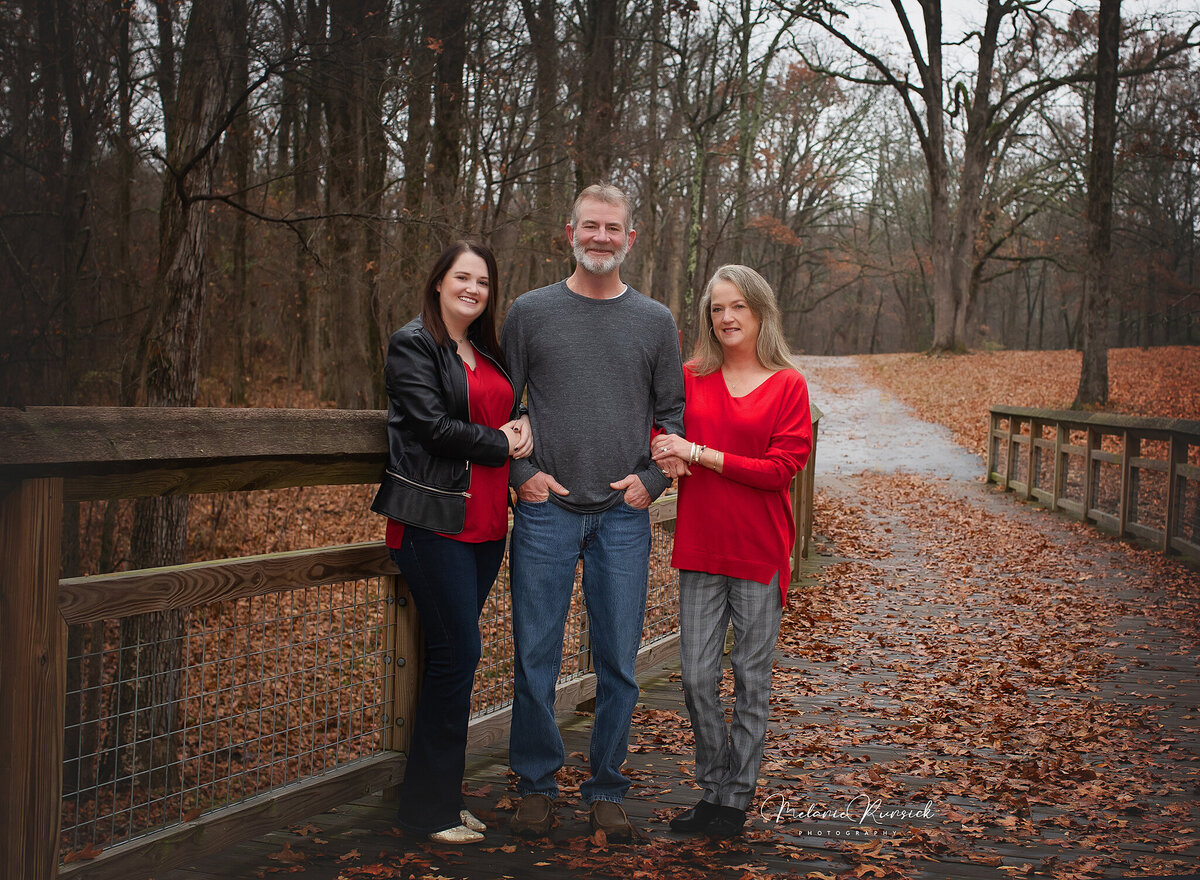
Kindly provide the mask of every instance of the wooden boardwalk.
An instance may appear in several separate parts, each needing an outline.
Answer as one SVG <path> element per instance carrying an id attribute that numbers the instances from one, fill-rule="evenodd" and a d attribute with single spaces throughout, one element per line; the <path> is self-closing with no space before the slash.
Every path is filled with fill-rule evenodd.
<path id="1" fill-rule="evenodd" d="M 828 482 L 821 512 L 827 553 L 806 568 L 789 608 L 778 650 L 772 719 L 756 817 L 743 840 L 717 845 L 668 831 L 666 819 L 697 799 L 690 781 L 690 739 L 676 665 L 658 666 L 645 679 L 626 770 L 634 784 L 626 805 L 643 838 L 625 845 L 592 840 L 576 788 L 583 778 L 591 716 L 581 711 L 564 724 L 568 762 L 553 839 L 529 842 L 507 834 L 513 797 L 503 749 L 472 757 L 467 803 L 492 829 L 482 847 L 436 848 L 395 831 L 391 808 L 378 797 L 357 801 L 165 876 L 168 880 L 255 878 L 293 872 L 307 878 L 622 878 L 909 877 L 913 878 L 1193 876 L 1200 872 L 1200 674 L 1197 670 L 1198 574 L 978 486 L 897 477 Z"/>

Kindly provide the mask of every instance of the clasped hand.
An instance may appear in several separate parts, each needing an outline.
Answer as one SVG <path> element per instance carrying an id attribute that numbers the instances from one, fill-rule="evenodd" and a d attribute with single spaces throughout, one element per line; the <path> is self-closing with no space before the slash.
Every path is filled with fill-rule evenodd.
<path id="1" fill-rule="evenodd" d="M 533 447 L 533 437 L 528 417 L 523 415 L 519 418 L 508 422 L 499 428 L 505 435 L 509 445 L 509 453 L 511 457 L 519 459 L 527 457 L 531 454 Z"/>
<path id="2" fill-rule="evenodd" d="M 663 434 L 654 438 L 652 442 L 652 457 L 664 474 L 671 479 L 681 476 L 690 476 L 689 457 L 693 444 L 680 435 L 672 434 Z"/>

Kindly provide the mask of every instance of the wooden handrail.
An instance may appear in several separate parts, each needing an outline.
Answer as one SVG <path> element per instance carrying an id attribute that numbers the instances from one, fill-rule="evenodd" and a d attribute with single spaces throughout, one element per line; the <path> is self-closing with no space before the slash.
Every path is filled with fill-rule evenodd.
<path id="1" fill-rule="evenodd" d="M 203 408 L 32 407 L 23 409 L 0 408 L 0 483 L 43 477 L 62 477 L 65 501 L 75 501 L 327 485 L 373 483 L 380 478 L 387 448 L 384 411 Z"/>
<path id="2" fill-rule="evenodd" d="M 1200 443 L 1200 420 L 1132 416 L 1123 414 L 1035 408 L 1000 405 L 990 407 L 990 414 L 1004 416 L 1015 416 L 1021 418 L 1075 425 L 1081 427 L 1109 428 L 1114 430 L 1134 429 L 1146 436 L 1156 433 L 1194 436 Z"/>
<path id="3" fill-rule="evenodd" d="M 993 405 L 990 413 L 986 479 L 1019 493 L 1026 500 L 1039 501 L 1117 533 L 1152 541 L 1164 552 L 1176 551 L 1200 560 L 1200 542 L 1195 521 L 1190 532 L 1184 533 L 1179 508 L 1182 498 L 1192 497 L 1181 488 L 1189 481 L 1200 484 L 1200 466 L 1189 464 L 1189 449 L 1200 446 L 1200 421 Z M 1100 508 L 1098 475 L 1103 465 L 1116 469 L 1118 483 L 1115 509 Z M 1142 473 L 1164 473 L 1167 484 L 1161 498 L 1147 499 Z M 1138 520 L 1138 513 L 1147 501 L 1161 505 L 1162 529 Z M 1068 498 L 1068 477 L 1073 460 L 1082 471 L 1079 498 Z M 1144 444 L 1147 440 L 1166 444 L 1166 458 L 1145 455 Z M 1042 485 L 1041 464 L 1045 455 L 1054 456 L 1049 485 Z M 1120 452 L 1103 449 L 1104 436 L 1119 438 Z M 1069 442 L 1069 431 L 1084 431 L 1083 444 Z M 1025 479 L 1019 479 L 1016 468 L 1019 454 L 1024 463 Z M 1053 438 L 1042 437 L 1043 428 L 1053 428 Z M 998 462 L 1003 448 L 1003 468 Z"/>
<path id="4" fill-rule="evenodd" d="M 62 503 L 73 501 L 376 482 L 381 473 L 387 449 L 383 411 L 72 407 L 0 408 L 0 587 L 4 596 L 0 657 L 6 680 L 0 714 L 0 774 L 10 781 L 0 799 L 0 835 L 4 842 L 0 876 L 43 880 L 58 873 L 58 821 L 61 803 L 67 626 L 365 577 L 386 577 L 392 592 L 387 654 L 398 658 L 414 654 L 420 638 L 414 614 L 407 613 L 406 590 L 379 542 L 59 580 Z M 194 822 L 166 828 L 150 839 L 116 847 L 99 860 L 61 868 L 62 876 L 120 877 L 142 857 L 159 868 L 187 857 L 188 851 L 174 848 L 210 830 L 207 840 L 191 849 L 221 845 L 211 829 L 239 829 L 238 816 L 257 816 L 258 800 Z M 345 785 L 394 784 L 401 762 L 381 756 L 344 773 Z M 812 461 L 797 478 L 798 553 L 806 556 L 811 536 Z M 287 810 L 269 809 L 271 815 L 286 822 L 297 811 L 345 794 L 335 786 L 319 794 L 301 785 L 287 798 Z M 387 678 L 393 707 L 415 705 L 417 663 Z M 398 713 L 385 735 L 385 748 L 405 749 L 408 734 Z M 663 498 L 651 509 L 652 522 L 673 519 L 675 498 Z M 503 719 L 498 716 L 473 730 L 473 742 L 495 737 Z M 588 679 L 566 683 L 560 698 L 570 701 L 594 686 Z M 671 647 L 669 638 L 644 649 L 642 662 L 649 662 Z M 820 410 L 813 406 L 814 444 Z"/>

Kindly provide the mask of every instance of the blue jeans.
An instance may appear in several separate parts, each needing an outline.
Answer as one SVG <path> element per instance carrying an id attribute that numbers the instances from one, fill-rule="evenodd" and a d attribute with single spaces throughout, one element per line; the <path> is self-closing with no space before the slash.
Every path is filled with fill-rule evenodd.
<path id="1" fill-rule="evenodd" d="M 550 501 L 535 503 L 517 502 L 511 542 L 515 688 L 510 737 L 510 764 L 519 777 L 517 787 L 519 794 L 541 793 L 557 798 L 555 774 L 564 764 L 564 749 L 554 712 L 555 687 L 561 663 L 564 629 L 571 598 L 577 561 L 583 559 L 583 589 L 588 618 L 592 662 L 597 682 L 596 705 L 589 757 L 591 776 L 579 789 L 586 804 L 596 800 L 621 801 L 631 782 L 619 771 L 626 757 L 629 728 L 639 689 L 634 672 L 646 602 L 650 540 L 649 513 L 623 503 L 598 514 L 575 514 Z"/>
<path id="2" fill-rule="evenodd" d="M 414 833 L 429 834 L 459 825 L 463 802 L 461 790 L 465 767 L 465 746 L 474 674 L 482 653 L 478 618 L 498 572 L 504 552 L 504 539 L 479 543 L 459 542 L 413 526 L 406 526 L 401 548 L 389 552 L 407 582 L 416 607 L 425 639 L 424 667 L 419 699 L 405 771 L 398 814 L 399 825 Z"/>

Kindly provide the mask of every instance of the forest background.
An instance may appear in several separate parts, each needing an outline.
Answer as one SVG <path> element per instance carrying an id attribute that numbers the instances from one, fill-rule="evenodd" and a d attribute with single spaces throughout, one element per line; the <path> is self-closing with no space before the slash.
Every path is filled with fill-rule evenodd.
<path id="1" fill-rule="evenodd" d="M 443 245 L 465 235 L 490 243 L 500 258 L 499 315 L 520 292 L 563 278 L 571 269 L 563 228 L 577 190 L 605 178 L 633 194 L 639 235 L 622 277 L 671 308 L 690 350 L 698 295 L 717 265 L 738 261 L 758 267 L 778 292 L 790 345 L 806 354 L 1153 346 L 1193 363 L 1200 340 L 1200 76 L 1200 14 L 1128 3 L 1117 33 L 1102 27 L 1104 9 L 1065 0 L 967 0 L 964 27 L 934 0 L 918 4 L 767 0 L 0 0 L 0 404 L 382 407 L 382 358 L 388 334 L 414 315 L 424 272 Z M 322 488 L 307 509 L 298 498 L 243 494 L 64 505 L 63 575 L 175 564 L 191 558 L 280 549 L 279 541 L 359 540 L 370 487 Z M 105 676 L 153 693 L 121 697 L 121 704 L 169 708 L 144 724 L 127 717 L 95 743 L 67 742 L 69 757 L 127 747 L 139 728 L 179 753 L 176 679 L 187 622 L 180 610 L 122 620 L 119 633 L 71 629 L 69 656 L 83 657 L 85 645 L 121 648 Z M 1096 273 L 1094 155 L 1112 157 L 1110 272 Z M 1113 72 L 1111 124 L 1096 114 L 1101 69 Z M 987 372 L 989 354 L 956 359 Z M 81 663 L 70 661 L 72 692 L 80 693 Z M 1101 62 L 1103 45 L 1114 45 L 1111 69 Z"/>
<path id="2" fill-rule="evenodd" d="M 574 194 L 592 180 L 610 179 L 635 195 L 639 235 L 623 277 L 673 309 L 689 348 L 697 296 L 714 267 L 732 260 L 758 266 L 779 294 L 793 348 L 809 354 L 1082 346 L 1088 274 L 1086 204 L 1099 24 L 1096 8 L 1055 0 L 1002 0 L 954 5 L 969 12 L 962 23 L 936 0 L 907 10 L 819 0 L 573 0 L 210 0 L 29 0 L 0 6 L 0 403 L 382 405 L 381 359 L 388 334 L 415 313 L 417 292 L 432 255 L 452 239 L 468 235 L 491 243 L 501 260 L 500 315 L 519 292 L 565 277 L 571 267 L 563 229 Z M 1127 4 L 1120 34 L 1115 122 L 1111 291 L 1096 332 L 1105 347 L 1200 342 L 1197 13 Z"/>

